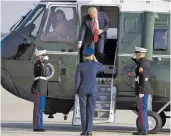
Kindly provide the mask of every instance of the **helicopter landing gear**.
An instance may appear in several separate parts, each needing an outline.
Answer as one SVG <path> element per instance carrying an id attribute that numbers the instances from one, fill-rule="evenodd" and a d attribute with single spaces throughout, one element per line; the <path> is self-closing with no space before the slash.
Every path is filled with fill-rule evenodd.
<path id="1" fill-rule="evenodd" d="M 48 118 L 54 118 L 53 114 L 49 114 Z"/>
<path id="2" fill-rule="evenodd" d="M 163 111 L 159 114 L 162 120 L 162 127 L 165 125 L 167 116 L 166 116 L 164 112 Z"/>
<path id="3" fill-rule="evenodd" d="M 68 116 L 69 115 L 64 115 L 64 120 L 67 120 Z"/>
<path id="4" fill-rule="evenodd" d="M 162 127 L 165 125 L 167 117 L 168 118 L 170 118 L 170 116 L 166 116 L 164 112 L 165 108 L 169 106 L 171 103 L 171 101 L 169 101 L 157 112 L 160 116 L 162 121 Z"/>
<path id="5" fill-rule="evenodd" d="M 151 134 L 155 134 L 159 132 L 162 127 L 162 120 L 160 116 L 160 114 L 159 116 L 156 112 L 152 111 L 148 111 L 148 118 L 149 132 Z M 141 128 L 142 127 L 137 125 L 141 123 L 138 123 L 138 121 L 139 121 L 137 117 L 136 124 L 137 128 Z"/>

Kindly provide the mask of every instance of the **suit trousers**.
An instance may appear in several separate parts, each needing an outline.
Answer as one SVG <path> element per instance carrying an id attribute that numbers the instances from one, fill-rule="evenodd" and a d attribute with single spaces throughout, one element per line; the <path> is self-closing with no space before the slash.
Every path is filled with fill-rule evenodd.
<path id="1" fill-rule="evenodd" d="M 96 46 L 97 50 L 98 53 L 103 53 L 104 51 L 104 46 L 105 42 L 103 38 L 100 38 L 98 42 L 96 43 L 95 44 L 92 40 L 92 43 L 87 47 L 90 47 L 94 49 L 95 49 Z"/>
<path id="2" fill-rule="evenodd" d="M 96 43 L 93 42 L 93 43 L 89 46 L 95 50 L 95 55 L 100 62 L 103 63 L 104 59 L 104 52 L 103 54 L 104 50 L 104 46 L 105 42 L 103 38 L 100 38 L 98 42 Z"/>
<path id="3" fill-rule="evenodd" d="M 93 123 L 94 114 L 96 103 L 96 98 L 95 94 L 89 93 L 88 94 L 80 95 L 79 95 L 80 111 L 81 115 L 82 131 L 83 132 L 90 131 L 88 132 L 92 131 Z"/>

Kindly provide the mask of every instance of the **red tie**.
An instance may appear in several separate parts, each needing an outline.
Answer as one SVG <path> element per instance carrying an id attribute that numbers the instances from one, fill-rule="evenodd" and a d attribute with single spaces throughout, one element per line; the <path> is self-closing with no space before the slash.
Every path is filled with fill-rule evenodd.
<path id="1" fill-rule="evenodd" d="M 93 32 L 95 32 L 97 29 L 97 24 L 96 20 L 94 20 L 93 25 Z M 94 42 L 97 43 L 98 41 L 98 35 L 96 35 L 94 34 Z"/>

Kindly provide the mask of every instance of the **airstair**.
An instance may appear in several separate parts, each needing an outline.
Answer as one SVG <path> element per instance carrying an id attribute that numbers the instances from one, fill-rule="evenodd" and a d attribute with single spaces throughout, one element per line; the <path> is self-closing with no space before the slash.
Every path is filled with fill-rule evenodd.
<path id="1" fill-rule="evenodd" d="M 117 91 L 115 86 L 113 86 L 113 79 L 111 78 L 97 78 L 97 81 L 99 89 L 97 93 L 96 103 L 96 107 L 94 115 L 94 124 L 104 123 L 113 122 L 114 122 L 115 116 L 115 111 L 116 95 Z M 72 123 L 74 125 L 81 125 L 80 108 L 79 103 L 79 99 L 77 94 L 75 97 L 75 104 Z"/>

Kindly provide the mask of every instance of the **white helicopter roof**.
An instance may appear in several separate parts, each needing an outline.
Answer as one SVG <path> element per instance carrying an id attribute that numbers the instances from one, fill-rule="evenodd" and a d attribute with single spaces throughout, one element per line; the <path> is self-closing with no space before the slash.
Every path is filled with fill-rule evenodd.
<path id="1" fill-rule="evenodd" d="M 78 4 L 78 6 L 87 5 L 111 6 L 118 6 L 120 9 L 120 11 L 146 11 L 163 12 L 169 12 L 171 10 L 170 3 L 171 5 L 171 0 L 41 0 L 41 2 L 47 2 L 48 4 L 49 5 L 53 3 L 63 4 L 67 3 L 72 4 Z"/>

